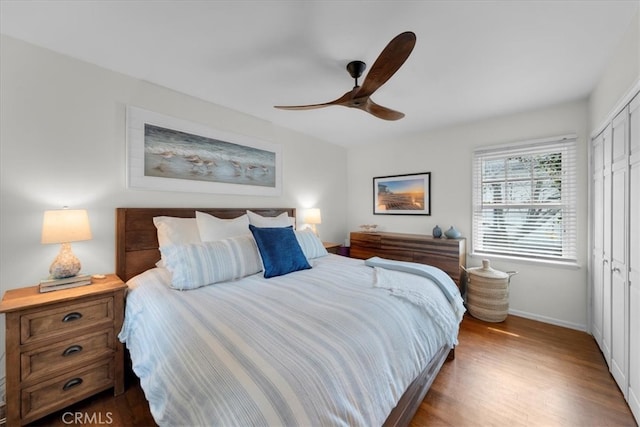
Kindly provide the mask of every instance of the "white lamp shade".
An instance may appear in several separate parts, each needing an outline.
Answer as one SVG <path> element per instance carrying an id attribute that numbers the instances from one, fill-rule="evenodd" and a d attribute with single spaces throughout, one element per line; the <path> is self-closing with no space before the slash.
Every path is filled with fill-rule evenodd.
<path id="1" fill-rule="evenodd" d="M 61 210 L 50 210 L 44 212 L 44 216 L 42 230 L 42 244 L 66 243 L 77 241 L 90 240 L 92 237 L 87 211 L 83 209 L 75 210 L 63 209 Z"/>
<path id="2" fill-rule="evenodd" d="M 316 208 L 312 208 L 310 209 L 306 209 L 303 213 L 303 222 L 309 224 L 321 224 L 321 213 L 320 209 Z"/>

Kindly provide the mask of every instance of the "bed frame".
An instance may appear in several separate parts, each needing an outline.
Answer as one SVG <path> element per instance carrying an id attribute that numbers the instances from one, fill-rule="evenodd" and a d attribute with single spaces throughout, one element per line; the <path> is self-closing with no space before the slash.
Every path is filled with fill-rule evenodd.
<path id="1" fill-rule="evenodd" d="M 156 229 L 153 223 L 153 217 L 164 216 L 191 218 L 195 216 L 196 211 L 204 212 L 220 218 L 229 219 L 238 217 L 245 213 L 247 209 L 264 216 L 276 216 L 284 212 L 295 219 L 297 211 L 293 208 L 116 208 L 116 274 L 125 282 L 136 275 L 154 267 L 156 262 L 160 259 Z M 408 426 L 445 361 L 454 358 L 454 350 L 447 347 L 442 347 L 430 362 L 426 368 L 409 386 L 385 422 L 383 426 Z"/>

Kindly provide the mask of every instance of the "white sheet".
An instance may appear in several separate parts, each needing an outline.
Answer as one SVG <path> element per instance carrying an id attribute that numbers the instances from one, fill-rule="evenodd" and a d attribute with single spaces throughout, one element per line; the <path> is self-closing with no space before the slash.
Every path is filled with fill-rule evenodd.
<path id="1" fill-rule="evenodd" d="M 156 422 L 161 425 L 208 426 L 291 425 L 374 426 L 382 424 L 405 390 L 444 343 L 456 341 L 458 321 L 434 322 L 424 309 L 375 286 L 374 270 L 359 260 L 330 255 L 313 261 L 313 268 L 266 280 L 259 274 L 237 281 L 222 283 L 188 291 L 177 291 L 168 287 L 169 273 L 163 269 L 150 270 L 129 281 L 131 290 L 127 298 L 125 322 L 120 338 L 127 346 Z M 454 312 L 438 287 L 427 278 L 417 278 L 424 282 L 424 296 L 445 309 L 439 311 L 455 318 Z M 442 323 L 453 325 L 450 330 L 443 330 Z"/>

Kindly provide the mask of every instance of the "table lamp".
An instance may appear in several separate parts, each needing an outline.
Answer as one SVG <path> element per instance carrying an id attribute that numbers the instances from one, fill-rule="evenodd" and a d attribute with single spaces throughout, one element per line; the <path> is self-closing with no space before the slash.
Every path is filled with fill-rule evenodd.
<path id="1" fill-rule="evenodd" d="M 87 211 L 83 209 L 81 210 L 61 209 L 63 210 L 49 210 L 44 212 L 41 243 L 46 244 L 61 243 L 61 250 L 51 265 L 49 271 L 52 278 L 57 279 L 65 278 L 74 276 L 80 271 L 81 267 L 80 261 L 73 253 L 71 249 L 71 242 L 89 240 L 92 238 Z"/>
<path id="2" fill-rule="evenodd" d="M 303 222 L 310 225 L 310 227 L 314 233 L 314 234 L 318 235 L 316 227 L 317 224 L 321 224 L 321 213 L 320 209 L 316 208 L 312 208 L 310 209 L 306 209 L 303 213 Z"/>

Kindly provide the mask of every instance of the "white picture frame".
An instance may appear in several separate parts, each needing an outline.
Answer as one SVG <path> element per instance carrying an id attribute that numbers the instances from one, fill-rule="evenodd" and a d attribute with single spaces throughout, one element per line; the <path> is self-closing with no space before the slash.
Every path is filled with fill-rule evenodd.
<path id="1" fill-rule="evenodd" d="M 127 106 L 127 187 L 134 189 L 243 195 L 280 196 L 282 189 L 282 159 L 281 146 L 244 135 L 213 129 L 203 125 L 132 106 Z"/>

